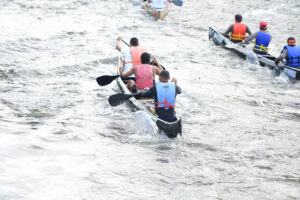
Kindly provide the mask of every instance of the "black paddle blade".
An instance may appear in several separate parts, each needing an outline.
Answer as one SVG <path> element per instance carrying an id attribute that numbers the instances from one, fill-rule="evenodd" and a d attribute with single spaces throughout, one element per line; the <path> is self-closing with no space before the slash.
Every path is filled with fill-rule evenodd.
<path id="1" fill-rule="evenodd" d="M 179 135 L 178 134 L 182 135 L 182 130 L 181 119 L 177 121 L 172 123 L 167 123 L 161 120 L 157 120 L 156 123 L 156 124 L 160 130 L 161 129 L 169 138 L 175 138 Z"/>
<path id="2" fill-rule="evenodd" d="M 282 72 L 282 70 L 278 68 L 274 68 L 272 71 L 272 75 L 275 76 L 280 76 L 280 75 Z"/>
<path id="3" fill-rule="evenodd" d="M 104 86 L 109 84 L 115 79 L 119 77 L 121 75 L 108 76 L 110 75 L 103 75 L 105 76 L 101 76 L 96 79 L 97 83 L 101 86 Z"/>
<path id="4" fill-rule="evenodd" d="M 125 102 L 130 98 L 134 96 L 134 94 L 126 94 L 118 93 L 120 94 L 115 94 L 111 96 L 110 96 L 108 100 L 110 105 L 113 107 L 117 106 Z"/>

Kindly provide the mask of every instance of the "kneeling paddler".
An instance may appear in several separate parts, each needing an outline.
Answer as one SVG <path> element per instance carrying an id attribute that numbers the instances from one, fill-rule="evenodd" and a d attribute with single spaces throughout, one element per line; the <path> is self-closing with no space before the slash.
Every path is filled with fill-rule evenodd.
<path id="1" fill-rule="evenodd" d="M 158 81 L 148 90 L 144 92 L 139 93 L 135 95 L 135 98 L 147 97 L 148 98 L 154 98 L 155 110 L 159 118 L 165 121 L 172 122 L 177 120 L 176 116 L 175 115 L 175 103 L 176 95 L 181 93 L 182 91 L 180 87 L 176 85 L 178 81 L 174 78 L 169 83 L 170 77 L 169 71 L 163 70 L 160 73 L 159 77 L 159 81 Z"/>

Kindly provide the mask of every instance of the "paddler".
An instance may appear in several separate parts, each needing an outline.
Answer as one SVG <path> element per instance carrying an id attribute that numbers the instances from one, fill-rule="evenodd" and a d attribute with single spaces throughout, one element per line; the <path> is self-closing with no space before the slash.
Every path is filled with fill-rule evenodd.
<path id="1" fill-rule="evenodd" d="M 150 7 L 158 11 L 163 11 L 166 5 L 167 0 L 152 0 L 148 0 L 148 5 L 149 3 Z M 168 0 L 170 2 L 172 2 L 172 0 Z"/>
<path id="2" fill-rule="evenodd" d="M 135 95 L 135 98 L 147 97 L 148 98 L 154 98 L 155 110 L 159 118 L 165 121 L 172 122 L 176 121 L 177 119 L 175 115 L 175 103 L 176 95 L 181 93 L 182 92 L 181 88 L 177 85 L 177 81 L 174 77 L 170 82 L 170 75 L 168 71 L 164 70 L 163 69 L 160 73 L 159 77 L 159 81 L 148 90 L 144 92 L 139 93 Z"/>
<path id="3" fill-rule="evenodd" d="M 140 65 L 141 63 L 141 56 L 145 51 L 144 49 L 139 46 L 139 42 L 137 38 L 133 37 L 130 41 L 130 45 L 128 48 L 127 46 L 122 48 L 121 42 L 123 41 L 122 37 L 118 37 L 117 40 L 116 49 L 120 51 L 121 53 L 121 58 L 122 64 L 120 67 L 119 71 L 120 71 L 122 75 L 129 71 L 134 66 Z M 127 77 L 128 78 L 122 79 L 126 82 L 128 82 L 128 80 L 132 80 L 135 81 L 135 75 L 133 74 Z"/>
<path id="4" fill-rule="evenodd" d="M 134 66 L 128 71 L 121 76 L 123 80 L 124 79 L 134 74 L 136 79 L 135 81 L 131 80 L 128 81 L 127 87 L 131 92 L 135 93 L 147 89 L 151 88 L 153 84 L 155 79 L 155 75 L 159 75 L 162 69 L 162 68 L 157 59 L 158 58 L 154 58 L 154 63 L 156 63 L 157 67 L 149 64 L 150 62 L 150 54 L 145 52 L 141 56 L 141 64 L 136 66 Z"/>
<path id="5" fill-rule="evenodd" d="M 280 61 L 282 61 L 284 58 L 286 61 L 287 66 L 298 68 L 300 67 L 300 46 L 296 46 L 296 41 L 294 37 L 289 37 L 287 40 L 287 45 L 285 45 L 280 55 L 280 56 L 275 59 L 275 64 L 278 65 Z"/>
<path id="6" fill-rule="evenodd" d="M 255 39 L 253 50 L 256 54 L 261 54 L 263 55 L 268 54 L 268 47 L 272 37 L 271 36 L 268 32 L 267 27 L 267 23 L 265 22 L 260 22 L 260 31 L 258 31 L 255 33 L 251 35 L 247 38 L 245 39 L 245 43 L 247 44 L 254 39 Z"/>
<path id="7" fill-rule="evenodd" d="M 222 34 L 226 36 L 229 34 L 229 38 L 232 42 L 237 43 L 241 42 L 246 39 L 246 34 L 247 32 L 250 36 L 252 34 L 249 28 L 249 27 L 244 24 L 240 23 L 242 22 L 242 16 L 240 14 L 236 14 L 238 15 L 235 15 L 235 24 L 232 25 Z"/>

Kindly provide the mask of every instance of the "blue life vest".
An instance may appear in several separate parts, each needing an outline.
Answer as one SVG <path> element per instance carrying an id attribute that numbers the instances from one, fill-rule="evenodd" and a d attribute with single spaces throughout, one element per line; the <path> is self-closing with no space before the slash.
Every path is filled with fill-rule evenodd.
<path id="1" fill-rule="evenodd" d="M 288 53 L 288 56 L 285 58 L 288 66 L 295 67 L 300 67 L 300 46 L 290 46 L 286 45 L 285 47 L 284 45 L 284 49 L 287 49 Z"/>
<path id="2" fill-rule="evenodd" d="M 156 106 L 156 108 L 163 108 L 167 109 L 176 107 L 175 106 L 175 104 L 176 90 L 175 83 L 171 82 L 163 83 L 165 82 L 156 82 L 157 101 L 159 102 L 155 102 Z"/>
<path id="3" fill-rule="evenodd" d="M 271 35 L 267 33 L 260 31 L 259 31 L 256 38 L 253 50 L 255 53 L 262 54 L 267 54 L 269 50 L 268 51 L 268 46 L 270 42 L 271 38 Z"/>

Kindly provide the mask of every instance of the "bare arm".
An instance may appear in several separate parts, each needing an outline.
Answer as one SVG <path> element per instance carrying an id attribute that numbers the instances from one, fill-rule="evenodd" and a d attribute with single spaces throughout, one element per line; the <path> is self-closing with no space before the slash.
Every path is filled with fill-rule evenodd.
<path id="1" fill-rule="evenodd" d="M 162 70 L 155 66 L 151 66 L 153 67 L 153 80 L 155 78 L 155 74 L 159 76 L 161 71 L 162 71 Z"/>
<path id="2" fill-rule="evenodd" d="M 250 27 L 246 26 L 246 31 L 250 36 L 252 33 L 249 28 Z"/>
<path id="3" fill-rule="evenodd" d="M 136 66 L 133 67 L 128 71 L 124 74 L 121 76 L 124 78 L 126 78 L 131 75 L 135 73 L 136 69 Z"/>
<path id="4" fill-rule="evenodd" d="M 121 45 L 122 37 L 119 36 L 117 39 L 116 49 L 119 51 L 121 51 Z"/>
<path id="5" fill-rule="evenodd" d="M 122 73 L 124 65 L 124 63 L 122 59 L 121 58 L 120 56 L 120 61 L 119 72 Z"/>
<path id="6" fill-rule="evenodd" d="M 160 71 L 163 70 L 163 69 L 160 64 L 157 58 L 154 58 L 153 60 L 157 65 L 158 69 L 160 69 Z"/>

